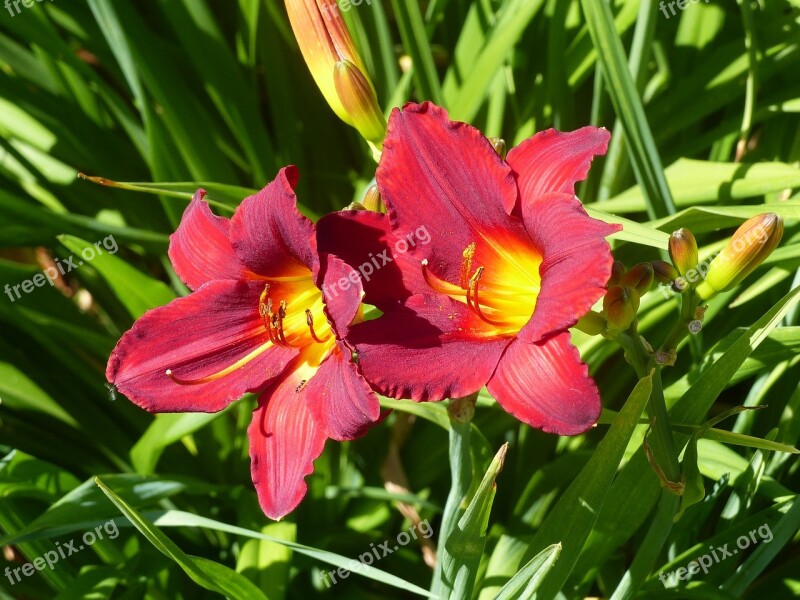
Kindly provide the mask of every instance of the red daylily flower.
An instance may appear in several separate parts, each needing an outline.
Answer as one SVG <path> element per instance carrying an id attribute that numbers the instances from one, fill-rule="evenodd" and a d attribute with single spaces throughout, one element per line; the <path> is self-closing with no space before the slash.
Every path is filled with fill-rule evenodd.
<path id="1" fill-rule="evenodd" d="M 322 253 L 335 255 L 357 268 L 369 256 L 391 253 L 386 265 L 364 278 L 365 300 L 385 313 L 377 319 L 352 326 L 346 340 L 357 350 L 359 366 L 373 388 L 385 395 L 422 401 L 467 396 L 485 386 L 507 411 L 533 427 L 565 436 L 584 432 L 596 422 L 601 409 L 599 393 L 567 331 L 604 294 L 613 259 L 605 237 L 619 229 L 589 217 L 574 194 L 574 184 L 586 176 L 593 156 L 605 153 L 610 134 L 605 130 L 588 126 L 568 134 L 550 130 L 539 133 L 512 150 L 504 162 L 481 132 L 466 124 L 450 121 L 442 108 L 427 103 L 409 105 L 392 113 L 376 180 L 389 215 L 349 211 L 326 216 L 318 224 L 318 244 Z M 419 227 L 424 227 L 429 243 L 411 243 Z"/>
<path id="2" fill-rule="evenodd" d="M 317 257 L 314 224 L 297 211 L 294 190 L 298 177 L 295 167 L 287 167 L 262 191 L 245 199 L 230 220 L 213 215 L 200 189 L 192 200 L 170 242 L 169 255 L 176 272 L 194 293 L 145 313 L 119 341 L 108 362 L 106 378 L 137 405 L 151 412 L 218 412 L 247 392 L 261 392 L 249 431 L 252 476 L 264 514 L 276 520 L 292 511 L 306 494 L 305 476 L 313 472 L 313 461 L 321 454 L 326 439 L 349 440 L 360 435 L 381 416 L 378 400 L 353 363 L 351 353 L 340 340 L 360 311 L 361 287 L 352 269 L 336 257 Z M 345 277 L 352 285 L 330 285 Z M 326 284 L 335 292 L 323 297 Z"/>

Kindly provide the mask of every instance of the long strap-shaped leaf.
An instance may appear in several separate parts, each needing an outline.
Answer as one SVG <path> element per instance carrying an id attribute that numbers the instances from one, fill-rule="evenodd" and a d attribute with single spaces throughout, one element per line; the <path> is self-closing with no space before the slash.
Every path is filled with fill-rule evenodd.
<path id="1" fill-rule="evenodd" d="M 598 53 L 598 59 L 608 83 L 608 90 L 617 114 L 623 124 L 636 177 L 645 192 L 648 212 L 651 218 L 663 217 L 675 213 L 675 208 L 660 159 L 642 103 L 628 65 L 624 48 L 615 28 L 613 16 L 607 3 L 603 0 L 581 0 L 589 31 Z"/>

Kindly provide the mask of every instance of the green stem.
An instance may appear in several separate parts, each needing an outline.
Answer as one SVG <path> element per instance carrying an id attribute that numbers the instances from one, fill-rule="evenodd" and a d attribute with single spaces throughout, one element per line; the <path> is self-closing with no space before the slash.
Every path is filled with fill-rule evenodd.
<path id="1" fill-rule="evenodd" d="M 450 418 L 449 443 L 449 459 L 451 474 L 451 486 L 444 509 L 440 527 L 436 566 L 431 586 L 431 592 L 439 598 L 449 598 L 454 582 L 445 580 L 443 569 L 444 557 L 448 552 L 446 546 L 449 536 L 455 531 L 460 517 L 463 511 L 462 503 L 470 488 L 472 480 L 472 460 L 470 450 L 470 442 L 471 422 L 477 397 L 477 393 L 467 397 L 451 400 L 447 410 Z"/>
<path id="2" fill-rule="evenodd" d="M 668 334 L 657 355 L 666 356 L 672 356 L 672 361 L 665 364 L 672 364 L 674 361 L 674 355 L 680 342 L 690 333 L 689 326 L 695 320 L 695 313 L 699 300 L 693 291 L 689 291 L 680 297 L 681 303 L 680 317 Z"/>
<path id="3" fill-rule="evenodd" d="M 648 414 L 653 423 L 653 431 L 651 437 L 651 447 L 656 464 L 660 466 L 669 482 L 676 483 L 680 480 L 680 468 L 663 392 L 663 386 L 661 376 L 661 366 L 656 363 L 655 357 L 650 354 L 637 330 L 635 320 L 628 331 L 619 335 L 617 339 L 626 351 L 626 356 L 631 363 L 640 379 L 646 376 L 653 370 L 653 386 L 648 408 Z"/>

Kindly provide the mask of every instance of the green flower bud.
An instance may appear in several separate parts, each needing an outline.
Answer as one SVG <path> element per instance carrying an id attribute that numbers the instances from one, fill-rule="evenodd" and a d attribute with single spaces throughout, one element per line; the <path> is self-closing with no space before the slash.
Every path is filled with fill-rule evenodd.
<path id="1" fill-rule="evenodd" d="M 654 273 L 654 279 L 660 283 L 671 284 L 681 275 L 671 263 L 661 260 L 655 260 L 651 262 Z"/>
<path id="2" fill-rule="evenodd" d="M 624 264 L 620 261 L 615 260 L 612 264 L 611 274 L 609 280 L 609 285 L 618 285 L 621 281 L 626 271 Z"/>
<path id="3" fill-rule="evenodd" d="M 692 233 L 688 229 L 682 228 L 672 233 L 670 237 L 668 247 L 670 256 L 673 263 L 677 268 L 681 275 L 686 275 L 688 271 L 697 267 L 699 261 L 697 243 Z"/>
<path id="4" fill-rule="evenodd" d="M 589 335 L 600 335 L 606 328 L 606 319 L 600 314 L 591 310 L 578 320 L 575 326 L 577 329 Z"/>
<path id="5" fill-rule="evenodd" d="M 705 280 L 696 288 L 700 299 L 706 300 L 718 293 L 731 289 L 739 283 L 766 259 L 778 245 L 782 236 L 784 227 L 782 218 L 774 213 L 766 213 L 750 218 L 738 228 L 728 244 L 710 263 Z"/>
<path id="6" fill-rule="evenodd" d="M 335 90 L 343 108 L 353 125 L 366 140 L 380 147 L 385 136 L 386 130 L 386 121 L 378 103 L 377 96 L 372 84 L 355 64 L 347 60 L 337 61 L 334 67 L 334 80 Z"/>
<path id="7" fill-rule="evenodd" d="M 373 184 L 368 188 L 362 201 L 362 203 L 365 209 L 372 211 L 386 213 L 385 205 L 384 205 L 377 185 Z"/>
<path id="8" fill-rule="evenodd" d="M 635 318 L 639 307 L 639 294 L 635 289 L 626 287 L 612 286 L 608 291 L 603 300 L 603 311 L 605 315 L 609 330 L 614 331 L 622 331 L 628 328 Z"/>
<path id="9" fill-rule="evenodd" d="M 622 278 L 621 285 L 625 287 L 629 287 L 635 289 L 639 296 L 646 294 L 650 289 L 654 280 L 654 270 L 651 263 L 648 262 L 644 263 L 640 263 L 631 268 Z"/>
<path id="10" fill-rule="evenodd" d="M 507 151 L 505 140 L 501 138 L 497 137 L 490 137 L 488 139 L 494 149 L 501 158 L 505 159 Z"/>

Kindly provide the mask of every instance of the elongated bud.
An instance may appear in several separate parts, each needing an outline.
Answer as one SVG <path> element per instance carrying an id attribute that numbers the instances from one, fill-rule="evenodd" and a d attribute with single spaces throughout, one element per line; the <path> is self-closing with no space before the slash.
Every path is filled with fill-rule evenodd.
<path id="1" fill-rule="evenodd" d="M 368 210 L 385 213 L 386 211 L 384 204 L 377 185 L 373 184 L 368 188 L 362 201 L 363 207 Z"/>
<path id="2" fill-rule="evenodd" d="M 671 263 L 661 260 L 655 260 L 651 262 L 653 268 L 655 280 L 661 283 L 671 283 L 681 275 Z"/>
<path id="3" fill-rule="evenodd" d="M 701 299 L 707 300 L 718 293 L 732 288 L 738 284 L 767 258 L 779 244 L 784 230 L 783 220 L 776 213 L 766 213 L 749 218 L 734 234 L 728 244 L 710 263 L 705 279 L 696 290 Z"/>
<path id="4" fill-rule="evenodd" d="M 639 296 L 646 294 L 650 289 L 654 280 L 654 270 L 652 264 L 648 262 L 646 263 L 640 263 L 631 268 L 621 279 L 621 286 L 628 287 L 635 289 Z"/>
<path id="5" fill-rule="evenodd" d="M 616 331 L 622 331 L 628 328 L 635 318 L 639 307 L 639 295 L 635 289 L 613 286 L 608 291 L 603 300 L 603 309 L 609 330 Z"/>
<path id="6" fill-rule="evenodd" d="M 603 315 L 591 310 L 579 319 L 575 326 L 579 330 L 589 335 L 600 335 L 606 328 L 606 321 Z"/>
<path id="7" fill-rule="evenodd" d="M 615 260 L 612 264 L 611 274 L 609 280 L 609 285 L 618 285 L 621 281 L 626 272 L 625 266 L 621 261 Z"/>
<path id="8" fill-rule="evenodd" d="M 674 265 L 682 275 L 686 275 L 688 271 L 697 267 L 698 263 L 698 250 L 695 238 L 688 229 L 682 228 L 672 233 L 670 237 L 668 246 L 669 254 Z"/>
<path id="9" fill-rule="evenodd" d="M 380 146 L 386 132 L 386 121 L 378 103 L 376 93 L 370 82 L 356 65 L 349 61 L 344 60 L 336 63 L 334 70 L 334 82 L 336 91 L 340 101 L 352 124 L 366 140 Z"/>
<path id="10" fill-rule="evenodd" d="M 285 3 L 290 23 L 305 61 L 316 83 L 334 112 L 345 122 L 356 127 L 361 133 L 364 127 L 370 136 L 368 140 L 373 141 L 378 138 L 377 125 L 373 122 L 366 124 L 372 117 L 372 108 L 365 109 L 364 98 L 369 98 L 370 103 L 374 95 L 374 87 L 366 75 L 367 71 L 343 18 L 336 0 L 286 0 Z M 350 82 L 345 88 L 349 87 L 346 100 L 342 99 L 335 82 L 335 75 L 337 64 L 343 61 L 350 62 L 366 84 Z M 355 80 L 358 75 L 348 74 L 346 79 Z M 361 92 L 355 92 L 354 88 L 359 88 Z M 366 89 L 371 90 L 371 94 L 366 93 Z"/>

